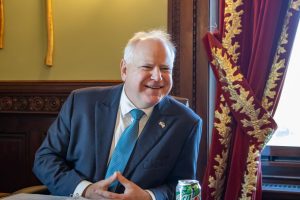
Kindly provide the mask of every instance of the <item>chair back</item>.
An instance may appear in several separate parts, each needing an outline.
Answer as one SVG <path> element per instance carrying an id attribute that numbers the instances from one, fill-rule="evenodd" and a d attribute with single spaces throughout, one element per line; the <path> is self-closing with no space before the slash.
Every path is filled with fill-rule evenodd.
<path id="1" fill-rule="evenodd" d="M 173 98 L 181 103 L 182 103 L 186 106 L 189 107 L 189 99 L 187 98 L 176 96 L 172 96 Z"/>

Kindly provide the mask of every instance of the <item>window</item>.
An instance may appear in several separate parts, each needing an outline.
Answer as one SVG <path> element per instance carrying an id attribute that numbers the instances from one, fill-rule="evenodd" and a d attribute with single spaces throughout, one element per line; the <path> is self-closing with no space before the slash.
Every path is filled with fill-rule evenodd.
<path id="1" fill-rule="evenodd" d="M 274 118 L 277 123 L 278 127 L 272 138 L 267 145 L 278 146 L 295 146 L 300 147 L 300 130 L 299 121 L 300 107 L 299 103 L 300 91 L 298 87 L 297 87 L 299 79 L 300 73 L 300 59 L 299 55 L 300 49 L 300 27 L 299 25 L 294 42 L 289 64 L 288 69 L 286 76 L 285 81 L 280 99 Z"/>
<path id="2" fill-rule="evenodd" d="M 299 119 L 300 107 L 298 102 L 300 91 L 297 87 L 300 75 L 300 59 L 299 55 L 300 47 L 300 25 L 299 23 L 294 43 L 282 92 L 274 118 L 278 126 L 277 130 L 263 151 L 261 156 L 262 164 L 263 186 L 263 198 L 270 199 L 299 199 L 300 191 L 300 132 Z"/>

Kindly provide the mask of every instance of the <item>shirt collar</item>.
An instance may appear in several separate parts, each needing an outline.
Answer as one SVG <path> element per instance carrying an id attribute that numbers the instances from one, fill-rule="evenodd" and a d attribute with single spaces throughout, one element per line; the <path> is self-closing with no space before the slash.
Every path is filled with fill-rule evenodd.
<path id="1" fill-rule="evenodd" d="M 135 107 L 134 104 L 130 101 L 125 92 L 124 86 L 121 94 L 120 103 L 120 109 L 122 117 L 126 117 L 124 116 L 132 110 L 132 109 L 136 109 L 136 105 Z M 154 106 L 144 109 L 139 109 L 142 110 L 144 112 L 147 117 L 149 117 L 151 114 L 153 110 Z"/>

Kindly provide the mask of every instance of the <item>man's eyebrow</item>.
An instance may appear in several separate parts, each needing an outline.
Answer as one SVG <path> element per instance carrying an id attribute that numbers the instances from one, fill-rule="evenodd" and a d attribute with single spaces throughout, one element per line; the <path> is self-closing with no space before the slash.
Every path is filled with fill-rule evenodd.
<path id="1" fill-rule="evenodd" d="M 154 64 L 149 63 L 145 63 L 140 65 L 141 66 L 151 66 L 152 67 L 156 65 Z M 167 64 L 162 64 L 158 66 L 161 67 L 159 68 L 164 67 L 171 68 L 171 66 Z"/>
<path id="2" fill-rule="evenodd" d="M 143 65 L 150 66 L 154 66 L 155 64 L 150 63 L 146 63 Z"/>
<path id="3" fill-rule="evenodd" d="M 159 66 L 162 67 L 166 67 L 171 68 L 170 65 L 164 64 Z"/>

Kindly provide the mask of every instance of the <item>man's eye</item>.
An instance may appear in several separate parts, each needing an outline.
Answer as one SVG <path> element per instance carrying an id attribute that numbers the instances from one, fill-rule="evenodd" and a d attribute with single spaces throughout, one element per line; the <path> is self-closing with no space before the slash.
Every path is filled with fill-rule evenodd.
<path id="1" fill-rule="evenodd" d="M 151 70 L 153 68 L 150 66 L 142 66 L 141 65 L 142 69 L 147 70 Z"/>
<path id="2" fill-rule="evenodd" d="M 161 71 L 167 71 L 168 72 L 172 70 L 168 67 L 163 67 L 159 69 L 161 69 Z"/>

